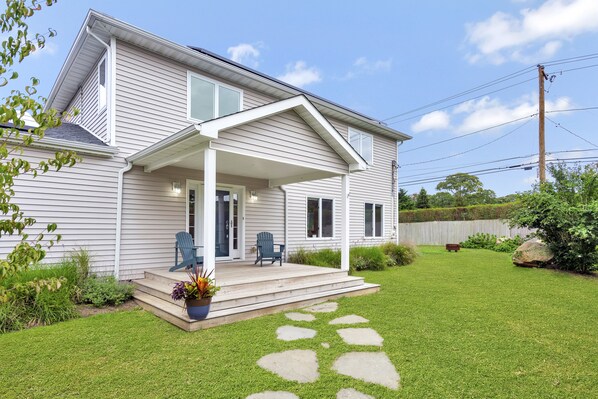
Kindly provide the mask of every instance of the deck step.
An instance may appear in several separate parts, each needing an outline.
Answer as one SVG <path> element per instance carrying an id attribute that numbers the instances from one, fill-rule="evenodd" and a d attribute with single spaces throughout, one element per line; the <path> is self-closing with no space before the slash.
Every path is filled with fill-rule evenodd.
<path id="1" fill-rule="evenodd" d="M 221 286 L 220 294 L 223 295 L 235 292 L 251 292 L 255 294 L 258 291 L 266 291 L 276 288 L 282 288 L 297 284 L 335 280 L 342 278 L 348 277 L 348 272 L 337 269 L 329 268 L 319 268 L 318 273 L 311 273 L 307 274 L 300 271 L 295 273 L 286 272 L 285 268 L 274 268 L 270 265 L 268 274 L 257 275 L 253 275 L 249 273 L 241 278 L 235 278 L 234 283 L 220 282 L 216 277 L 217 284 Z M 154 280 L 168 285 L 172 288 L 175 283 L 182 280 L 188 280 L 187 274 L 181 272 L 171 272 L 146 270 L 145 273 L 145 280 Z M 256 266 L 258 272 L 266 270 L 266 268 L 262 269 Z"/>
<path id="2" fill-rule="evenodd" d="M 356 286 L 333 289 L 321 292 L 293 296 L 219 310 L 211 310 L 206 320 L 196 321 L 189 319 L 185 311 L 181 306 L 139 290 L 135 294 L 135 300 L 140 306 L 161 318 L 187 331 L 192 331 L 248 319 L 291 309 L 299 308 L 339 297 L 363 295 L 379 291 L 379 285 L 364 283 Z"/>
<path id="3" fill-rule="evenodd" d="M 242 306 L 302 295 L 328 291 L 334 289 L 354 287 L 363 285 L 364 279 L 360 277 L 345 276 L 341 277 L 338 276 L 334 279 L 328 279 L 315 281 L 287 283 L 284 287 L 275 285 L 270 288 L 256 291 L 240 290 L 234 290 L 227 293 L 219 292 L 213 299 L 211 308 L 213 311 Z M 170 296 L 172 289 L 172 285 L 163 282 L 159 280 L 147 278 L 133 281 L 137 286 L 137 290 L 154 296 L 182 307 L 183 301 L 174 301 Z"/>

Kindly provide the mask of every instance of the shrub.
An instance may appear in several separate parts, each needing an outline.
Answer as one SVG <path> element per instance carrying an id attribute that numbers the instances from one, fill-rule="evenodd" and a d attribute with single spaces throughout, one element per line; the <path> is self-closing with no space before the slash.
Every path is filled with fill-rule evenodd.
<path id="1" fill-rule="evenodd" d="M 308 251 L 302 248 L 301 248 L 290 255 L 288 259 L 290 263 L 304 264 L 325 267 L 340 268 L 341 260 L 341 250 L 325 249 L 314 251 Z"/>
<path id="2" fill-rule="evenodd" d="M 545 242 L 554 254 L 555 267 L 582 273 L 589 273 L 598 267 L 598 182 L 598 165 L 588 165 L 582 169 L 580 165 L 569 168 L 562 164 L 547 167 L 554 181 L 540 184 L 533 191 L 520 196 L 521 207 L 513 212 L 511 219 L 511 225 L 538 229 L 536 235 Z"/>
<path id="3" fill-rule="evenodd" d="M 473 220 L 507 219 L 512 211 L 517 208 L 518 203 L 508 203 L 506 204 L 501 204 L 479 205 L 448 208 L 432 208 L 404 211 L 400 211 L 399 216 L 400 223 L 409 223 L 435 221 L 450 221 Z"/>
<path id="4" fill-rule="evenodd" d="M 352 247 L 350 250 L 350 266 L 351 270 L 384 270 L 392 260 L 383 251 L 381 247 Z"/>
<path id="5" fill-rule="evenodd" d="M 392 242 L 388 242 L 380 246 L 382 250 L 391 260 L 393 266 L 401 266 L 410 264 L 414 261 L 417 256 L 417 250 L 415 246 L 410 244 L 397 244 Z"/>
<path id="6" fill-rule="evenodd" d="M 506 237 L 502 237 L 498 239 L 496 244 L 493 249 L 494 251 L 501 252 L 510 253 L 514 253 L 517 248 L 524 242 L 524 239 L 518 235 L 514 236 L 516 237 L 510 238 Z"/>
<path id="7" fill-rule="evenodd" d="M 134 292 L 134 288 L 132 284 L 118 282 L 114 276 L 99 277 L 93 276 L 86 280 L 82 289 L 82 299 L 84 303 L 90 303 L 97 307 L 100 307 L 108 305 L 119 305 L 131 298 Z"/>
<path id="8" fill-rule="evenodd" d="M 488 249 L 493 250 L 497 243 L 497 238 L 495 235 L 487 233 L 476 233 L 476 234 L 469 236 L 467 240 L 460 243 L 461 247 L 465 248 L 476 249 Z"/>
<path id="9" fill-rule="evenodd" d="M 86 279 L 90 276 L 91 262 L 91 257 L 88 251 L 83 248 L 79 248 L 79 249 L 71 251 L 68 256 L 67 261 L 72 264 L 76 268 L 77 274 L 77 278 L 76 285 L 80 287 L 84 285 Z"/>

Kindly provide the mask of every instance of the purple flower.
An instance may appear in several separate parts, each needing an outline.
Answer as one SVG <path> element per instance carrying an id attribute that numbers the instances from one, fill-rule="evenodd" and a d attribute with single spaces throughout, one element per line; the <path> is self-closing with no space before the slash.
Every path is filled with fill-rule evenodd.
<path id="1" fill-rule="evenodd" d="M 186 290 L 185 285 L 186 282 L 182 281 L 175 283 L 171 296 L 173 300 L 181 300 L 185 299 Z"/>

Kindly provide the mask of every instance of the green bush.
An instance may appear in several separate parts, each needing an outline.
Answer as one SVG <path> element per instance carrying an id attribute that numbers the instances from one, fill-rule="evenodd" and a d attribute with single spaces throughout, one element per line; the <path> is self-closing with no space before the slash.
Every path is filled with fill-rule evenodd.
<path id="1" fill-rule="evenodd" d="M 77 273 L 76 267 L 68 261 L 48 267 L 36 266 L 1 282 L 9 291 L 8 302 L 0 304 L 0 331 L 4 332 L 16 330 L 37 325 L 45 325 L 77 317 L 76 309 L 72 299 Z"/>
<path id="2" fill-rule="evenodd" d="M 524 242 L 524 239 L 518 235 L 514 236 L 516 237 L 510 238 L 506 237 L 498 239 L 497 243 L 492 250 L 499 252 L 514 253 L 517 248 Z"/>
<path id="3" fill-rule="evenodd" d="M 290 255 L 288 259 L 289 263 L 305 264 L 309 265 L 327 267 L 340 268 L 341 260 L 341 250 L 325 249 L 314 251 L 308 251 L 302 248 L 301 248 Z"/>
<path id="4" fill-rule="evenodd" d="M 496 235 L 485 233 L 476 233 L 476 234 L 469 236 L 467 240 L 460 243 L 461 247 L 465 248 L 476 249 L 488 249 L 493 250 L 497 243 L 497 239 Z"/>
<path id="5" fill-rule="evenodd" d="M 400 266 L 412 264 L 417 256 L 417 249 L 414 245 L 408 244 L 397 244 L 392 242 L 388 242 L 380 246 L 382 250 L 392 261 L 392 266 Z"/>
<path id="6" fill-rule="evenodd" d="M 435 221 L 451 221 L 474 220 L 508 219 L 512 211 L 518 207 L 518 203 L 479 205 L 461 207 L 445 208 L 433 208 L 402 211 L 399 212 L 399 219 L 400 223 L 409 223 Z"/>
<path id="7" fill-rule="evenodd" d="M 392 260 L 386 255 L 380 247 L 352 247 L 350 250 L 350 268 L 357 271 L 364 270 L 384 270 L 390 264 L 392 264 Z"/>
<path id="8" fill-rule="evenodd" d="M 134 285 L 127 283 L 119 283 L 114 276 L 97 277 L 93 276 L 86 280 L 82 289 L 82 299 L 84 303 L 90 303 L 97 307 L 101 307 L 109 305 L 120 305 L 133 296 L 134 290 Z"/>

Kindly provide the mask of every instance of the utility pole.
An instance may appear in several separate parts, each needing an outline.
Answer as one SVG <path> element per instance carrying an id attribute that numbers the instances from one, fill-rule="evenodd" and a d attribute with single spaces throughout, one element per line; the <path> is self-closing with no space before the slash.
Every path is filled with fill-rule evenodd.
<path id="1" fill-rule="evenodd" d="M 538 63 L 539 95 L 539 177 L 540 183 L 544 183 L 546 180 L 545 171 L 546 167 L 545 156 L 545 98 L 544 82 L 547 77 L 544 71 L 544 66 L 539 64 Z"/>

